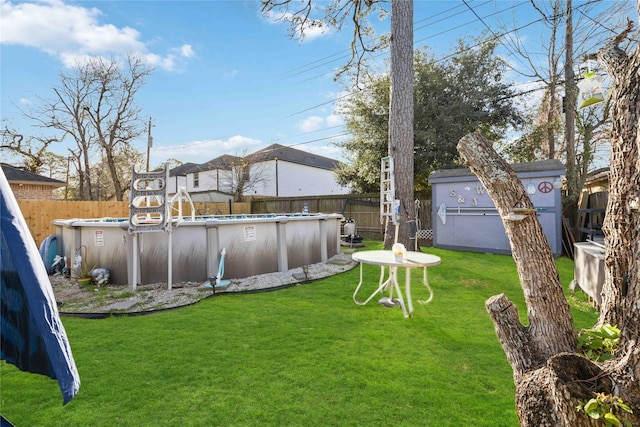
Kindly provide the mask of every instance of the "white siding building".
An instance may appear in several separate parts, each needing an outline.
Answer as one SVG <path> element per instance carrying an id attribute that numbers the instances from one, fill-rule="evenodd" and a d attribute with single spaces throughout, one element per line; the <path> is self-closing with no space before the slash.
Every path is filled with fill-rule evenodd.
<path id="1" fill-rule="evenodd" d="M 334 171 L 340 162 L 332 159 L 277 144 L 274 144 L 243 158 L 229 155 L 224 155 L 202 164 L 187 163 L 170 170 L 169 194 L 173 194 L 181 187 L 185 187 L 193 201 L 227 201 L 234 196 L 235 192 L 242 188 L 243 196 L 272 196 L 279 197 L 312 196 L 338 194 L 349 194 L 350 188 L 338 184 Z"/>
<path id="2" fill-rule="evenodd" d="M 225 155 L 201 164 L 187 163 L 170 170 L 170 176 L 168 186 L 169 193 L 174 194 L 183 186 L 189 194 L 193 201 L 204 202 L 225 202 L 234 197 L 232 193 L 233 185 L 233 172 L 232 165 L 239 159 L 234 156 Z"/>
<path id="3" fill-rule="evenodd" d="M 247 157 L 251 165 L 249 177 L 251 184 L 245 188 L 244 195 L 272 196 L 281 197 L 312 196 L 338 194 L 346 194 L 350 192 L 350 188 L 340 185 L 337 181 L 334 171 L 338 165 L 339 161 L 277 144 L 274 144 Z"/>

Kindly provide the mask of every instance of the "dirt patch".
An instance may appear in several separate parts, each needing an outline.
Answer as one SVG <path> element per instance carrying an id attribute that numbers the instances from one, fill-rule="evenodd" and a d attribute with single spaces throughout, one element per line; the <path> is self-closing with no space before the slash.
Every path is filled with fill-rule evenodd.
<path id="1" fill-rule="evenodd" d="M 203 287 L 201 283 L 186 282 L 173 284 L 171 290 L 167 289 L 167 283 L 157 283 L 137 286 L 135 292 L 127 285 L 79 286 L 75 280 L 59 276 L 52 276 L 51 281 L 60 313 L 98 313 L 141 312 L 188 305 L 198 301 L 212 294 L 212 289 Z"/>

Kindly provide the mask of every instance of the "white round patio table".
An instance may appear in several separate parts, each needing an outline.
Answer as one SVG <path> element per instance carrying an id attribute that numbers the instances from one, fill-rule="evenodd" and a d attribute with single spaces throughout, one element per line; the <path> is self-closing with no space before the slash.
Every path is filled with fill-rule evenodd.
<path id="1" fill-rule="evenodd" d="M 411 279 L 410 270 L 414 268 L 423 268 L 423 284 L 428 290 L 430 295 L 427 301 L 418 301 L 422 303 L 427 303 L 431 301 L 433 297 L 433 292 L 427 280 L 427 267 L 436 266 L 441 263 L 440 257 L 434 255 L 421 252 L 411 251 L 407 251 L 402 261 L 398 261 L 391 250 L 373 250 L 371 251 L 360 251 L 352 254 L 352 260 L 360 263 L 360 281 L 354 292 L 353 297 L 354 302 L 358 305 L 365 305 L 377 294 L 389 289 L 389 297 L 381 299 L 381 303 L 385 305 L 395 305 L 395 300 L 393 297 L 394 290 L 398 296 L 397 300 L 402 310 L 405 317 L 411 317 L 413 313 L 413 308 L 411 296 Z M 376 265 L 381 267 L 381 273 L 378 287 L 363 303 L 357 299 L 357 294 L 363 283 L 363 264 Z M 404 297 L 398 282 L 397 273 L 398 268 L 406 268 L 405 281 L 405 293 L 407 301 L 407 305 L 405 307 Z M 385 281 L 385 267 L 389 268 L 389 276 Z"/>

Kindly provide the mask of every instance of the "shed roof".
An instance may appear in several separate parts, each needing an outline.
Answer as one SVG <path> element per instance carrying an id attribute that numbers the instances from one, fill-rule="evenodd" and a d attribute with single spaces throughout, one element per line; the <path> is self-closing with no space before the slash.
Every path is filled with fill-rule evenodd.
<path id="1" fill-rule="evenodd" d="M 36 184 L 54 187 L 61 187 L 66 185 L 66 183 L 62 181 L 26 171 L 23 169 L 19 168 L 3 163 L 2 162 L 1 167 L 8 182 L 12 183 L 31 184 Z"/>
<path id="2" fill-rule="evenodd" d="M 557 159 L 549 159 L 551 160 L 546 160 L 531 162 L 515 163 L 510 165 L 516 173 L 542 172 L 547 171 L 564 171 L 565 169 L 564 165 Z M 442 169 L 434 171 L 430 174 L 429 179 L 430 181 L 436 179 L 472 176 L 474 175 L 469 168 L 459 168 L 455 169 Z"/>

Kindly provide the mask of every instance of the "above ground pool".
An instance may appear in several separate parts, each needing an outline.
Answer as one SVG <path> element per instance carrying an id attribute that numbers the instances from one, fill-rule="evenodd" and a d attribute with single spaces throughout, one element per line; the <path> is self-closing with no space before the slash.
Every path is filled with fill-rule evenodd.
<path id="1" fill-rule="evenodd" d="M 270 214 L 257 215 L 200 216 L 173 222 L 169 232 L 165 231 L 144 232 L 131 234 L 129 230 L 129 219 L 60 219 L 52 221 L 56 229 L 57 253 L 68 258 L 69 266 L 73 261 L 76 252 L 80 250 L 85 261 L 91 267 L 109 268 L 111 274 L 110 283 L 130 285 L 167 282 L 169 270 L 173 282 L 201 282 L 216 276 L 221 250 L 225 248 L 224 279 L 242 278 L 272 272 L 284 272 L 290 269 L 325 261 L 340 252 L 340 225 L 343 218 L 341 214 Z M 140 267 L 135 268 L 138 277 L 134 280 L 134 262 Z"/>

